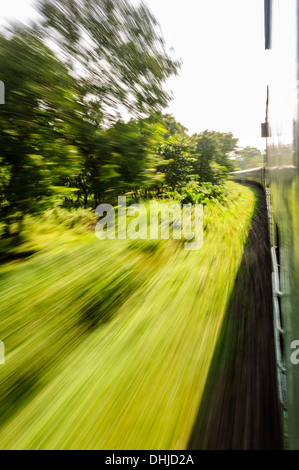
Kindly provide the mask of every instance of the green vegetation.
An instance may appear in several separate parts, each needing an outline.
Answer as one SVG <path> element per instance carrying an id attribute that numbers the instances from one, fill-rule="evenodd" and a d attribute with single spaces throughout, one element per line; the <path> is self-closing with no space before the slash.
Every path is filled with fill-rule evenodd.
<path id="1" fill-rule="evenodd" d="M 102 202 L 115 202 L 117 195 L 132 192 L 136 198 L 161 197 L 168 191 L 179 191 L 191 181 L 221 184 L 233 166 L 230 156 L 235 149 L 238 141 L 231 133 L 206 131 L 189 136 L 186 128 L 171 115 L 162 113 L 170 98 L 163 87 L 168 77 L 179 72 L 180 62 L 167 52 L 157 22 L 145 5 L 132 6 L 128 0 L 79 2 L 66 0 L 42 0 L 39 4 L 40 16 L 37 24 L 29 26 L 11 25 L 10 31 L 0 35 L 0 59 L 4 66 L 0 74 L 0 80 L 4 82 L 6 91 L 5 104 L 0 111 L 0 185 L 1 219 L 5 224 L 3 236 L 9 237 L 22 234 L 24 220 L 28 214 L 39 214 L 52 207 L 59 199 L 61 206 L 72 208 L 94 208 Z M 127 123 L 121 120 L 125 110 L 128 117 Z"/>
<path id="2" fill-rule="evenodd" d="M 1 396 L 0 405 L 1 420 L 0 449 L 11 449 L 184 449 L 190 435 L 219 333 L 241 259 L 255 205 L 255 197 L 252 190 L 230 182 L 227 186 L 227 201 L 222 205 L 214 199 L 206 203 L 204 211 L 204 245 L 199 251 L 186 252 L 180 242 L 171 240 L 97 240 L 93 231 L 86 230 L 90 223 L 88 213 L 83 211 L 72 229 L 62 212 L 50 213 L 39 221 L 38 235 L 31 230 L 32 220 L 26 220 L 24 230 L 28 238 L 26 248 L 42 250 L 25 260 L 7 263 L 1 270 L 1 334 L 6 346 L 6 366 L 0 369 Z M 59 227 L 58 220 L 66 224 Z"/>
<path id="3" fill-rule="evenodd" d="M 144 4 L 134 6 L 127 0 L 41 0 L 38 4 L 40 15 L 36 23 L 28 26 L 14 25 L 0 35 L 1 80 L 5 85 L 5 104 L 0 107 L 0 277 L 1 301 L 0 340 L 6 344 L 6 365 L 0 368 L 0 449 L 21 449 L 184 449 L 188 441 L 228 302 L 240 263 L 255 203 L 253 191 L 226 180 L 228 172 L 236 168 L 232 159 L 238 140 L 232 134 L 206 130 L 190 136 L 187 129 L 171 115 L 162 113 L 171 97 L 163 88 L 168 77 L 179 72 L 180 62 L 167 50 L 156 20 Z M 182 240 L 98 240 L 95 235 L 95 208 L 102 203 L 116 204 L 120 195 L 125 195 L 129 202 L 170 202 L 204 205 L 204 245 L 199 251 L 186 251 Z"/>
<path id="4" fill-rule="evenodd" d="M 246 147 L 244 148 L 239 150 L 235 152 L 236 162 L 239 170 L 246 170 L 251 168 L 255 168 L 259 167 L 264 166 L 264 156 L 260 150 L 256 148 L 252 147 Z"/>

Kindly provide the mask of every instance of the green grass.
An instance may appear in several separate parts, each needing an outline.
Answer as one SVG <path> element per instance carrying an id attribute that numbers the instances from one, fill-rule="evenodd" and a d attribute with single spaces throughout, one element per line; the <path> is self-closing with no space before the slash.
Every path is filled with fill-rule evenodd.
<path id="1" fill-rule="evenodd" d="M 41 220 L 38 230 L 32 232 L 24 251 L 38 247 L 41 251 L 25 260 L 3 264 L 0 274 L 1 304 L 0 338 L 6 345 L 6 364 L 0 367 L 0 414 L 1 418 L 0 449 L 184 449 L 188 443 L 227 306 L 241 260 L 255 204 L 255 196 L 252 190 L 229 182 L 229 204 L 208 203 L 204 210 L 204 243 L 199 251 L 185 251 L 182 244 L 175 241 L 98 240 L 92 231 L 71 229 L 53 228 L 47 232 Z"/>

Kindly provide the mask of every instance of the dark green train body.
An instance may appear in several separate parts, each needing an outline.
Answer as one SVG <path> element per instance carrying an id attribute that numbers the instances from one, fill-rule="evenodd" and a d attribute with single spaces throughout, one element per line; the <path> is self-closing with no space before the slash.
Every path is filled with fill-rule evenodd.
<path id="1" fill-rule="evenodd" d="M 266 149 L 265 166 L 235 173 L 233 177 L 241 181 L 253 180 L 263 185 L 267 194 L 272 262 L 273 320 L 277 363 L 278 385 L 285 430 L 285 447 L 291 449 L 299 449 L 299 103 L 298 99 L 299 67 L 299 0 L 265 0 L 265 59 L 268 76 L 268 87 L 265 91 L 266 101 L 266 119 L 262 126 L 262 135 L 266 141 Z"/>

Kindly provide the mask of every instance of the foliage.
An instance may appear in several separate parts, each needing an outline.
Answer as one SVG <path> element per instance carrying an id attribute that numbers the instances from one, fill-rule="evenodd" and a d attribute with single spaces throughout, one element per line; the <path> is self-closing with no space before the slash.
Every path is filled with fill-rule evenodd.
<path id="1" fill-rule="evenodd" d="M 110 118 L 114 120 L 120 110 L 124 105 L 132 117 L 139 117 L 157 111 L 166 105 L 170 97 L 168 93 L 163 90 L 163 84 L 170 75 L 177 73 L 180 63 L 172 58 L 166 51 L 164 40 L 161 36 L 157 21 L 144 3 L 134 6 L 127 0 L 42 0 L 39 5 L 39 10 L 42 16 L 42 20 L 37 27 L 42 38 L 54 40 L 57 48 L 66 56 L 72 69 L 77 75 L 84 91 L 88 105 L 93 104 L 98 108 L 104 110 L 106 120 Z"/>
<path id="2" fill-rule="evenodd" d="M 2 306 L 0 323 L 1 339 L 5 342 L 7 366 L 0 369 L 1 448 L 186 448 L 204 387 L 216 343 L 241 259 L 254 206 L 254 193 L 233 183 L 222 184 L 232 166 L 230 155 L 238 141 L 232 135 L 206 131 L 189 138 L 186 128 L 170 115 L 160 113 L 170 97 L 163 88 L 166 79 L 178 70 L 179 63 L 167 53 L 155 19 L 144 4 L 134 7 L 126 0 L 41 0 L 39 4 L 42 20 L 29 28 L 12 27 L 7 37 L 0 36 L 1 80 L 6 84 L 6 104 L 0 108 L 0 200 L 1 204 L 0 243 L 1 272 L 0 281 Z M 101 202 L 114 202 L 118 194 L 127 194 L 132 198 L 170 198 L 181 203 L 205 203 L 203 248 L 195 253 L 186 252 L 178 240 L 113 240 L 99 241 L 93 233 L 96 222 L 94 207 Z M 120 117 L 125 108 L 131 119 L 125 123 Z M 1 236 L 21 233 L 18 239 Z"/>
<path id="3" fill-rule="evenodd" d="M 190 178 L 193 170 L 192 165 L 194 158 L 192 157 L 190 147 L 188 141 L 175 136 L 167 139 L 164 144 L 157 149 L 157 153 L 161 158 L 161 162 L 158 168 L 160 171 L 164 172 L 166 185 L 168 186 L 173 190 L 184 185 Z"/>
<path id="4" fill-rule="evenodd" d="M 25 214 L 39 213 L 60 203 L 67 208 L 94 208 L 101 202 L 115 202 L 117 195 L 128 193 L 134 198 L 162 197 L 163 192 L 178 191 L 184 199 L 186 188 L 191 180 L 221 185 L 234 165 L 230 157 L 238 142 L 232 135 L 213 131 L 205 131 L 190 138 L 185 127 L 170 114 L 162 114 L 161 110 L 169 98 L 162 85 L 170 75 L 177 72 L 179 65 L 166 51 L 164 41 L 160 34 L 157 22 L 145 5 L 133 6 L 126 0 L 75 0 L 42 0 L 39 5 L 41 16 L 36 25 L 29 27 L 12 25 L 9 36 L 0 36 L 0 60 L 5 64 L 0 78 L 6 85 L 6 105 L 1 107 L 0 122 L 1 167 L 0 183 L 1 218 L 6 224 L 5 234 L 21 232 Z M 118 116 L 125 107 L 132 118 L 126 123 Z M 194 188 L 193 200 L 198 200 L 199 192 Z"/>
<path id="5" fill-rule="evenodd" d="M 217 183 L 224 179 L 228 171 L 232 171 L 234 168 L 234 163 L 229 157 L 236 148 L 238 139 L 233 137 L 232 133 L 224 133 L 206 130 L 199 134 L 194 134 L 192 137 L 192 141 L 195 147 L 196 159 L 194 166 L 195 173 L 199 175 L 201 181 L 205 181 Z"/>
<path id="6" fill-rule="evenodd" d="M 254 206 L 253 190 L 229 183 L 229 205 L 206 204 L 204 211 L 204 243 L 200 250 L 190 253 L 173 240 L 156 240 L 151 252 L 142 240 L 132 248 L 130 240 L 100 241 L 90 234 L 73 235 L 74 229 L 68 230 L 54 226 L 41 234 L 38 243 L 44 242 L 43 250 L 25 261 L 10 263 L 2 268 L 0 280 L 2 306 L 0 323 L 1 337 L 6 346 L 6 366 L 0 368 L 1 391 L 0 405 L 1 421 L 0 449 L 144 449 L 186 449 L 202 397 L 210 367 L 242 257 Z M 27 225 L 28 235 L 37 243 L 32 226 Z"/>
<path id="7" fill-rule="evenodd" d="M 188 184 L 179 189 L 181 191 L 166 191 L 164 196 L 170 199 L 173 199 L 182 204 L 202 204 L 206 205 L 210 200 L 216 200 L 221 203 L 227 203 L 227 198 L 228 194 L 227 189 L 225 185 L 219 185 L 213 184 L 209 182 L 201 183 L 193 180 Z"/>
<path id="8" fill-rule="evenodd" d="M 248 146 L 238 150 L 235 152 L 236 160 L 238 166 L 240 170 L 244 170 L 261 166 L 264 166 L 264 160 L 262 152 L 258 149 L 253 147 Z"/>
<path id="9" fill-rule="evenodd" d="M 41 18 L 36 25 L 27 28 L 12 24 L 8 37 L 0 36 L 0 59 L 4 66 L 0 78 L 6 85 L 7 103 L 1 108 L 0 125 L 1 163 L 0 183 L 1 217 L 6 220 L 8 234 L 12 223 L 18 220 L 20 232 L 25 214 L 43 210 L 52 203 L 53 188 L 70 188 L 68 195 L 63 190 L 61 195 L 66 205 L 97 205 L 103 198 L 104 194 L 150 184 L 157 176 L 155 171 L 149 171 L 153 164 L 154 147 L 161 133 L 152 118 L 140 119 L 141 114 L 154 116 L 156 111 L 166 104 L 169 97 L 162 87 L 165 80 L 178 69 L 180 63 L 170 58 L 166 51 L 164 41 L 158 32 L 158 25 L 154 17 L 143 4 L 135 8 L 127 1 L 80 1 L 57 0 L 49 2 L 45 0 L 39 3 Z M 131 115 L 139 116 L 139 120 L 125 124 L 120 121 L 115 122 L 120 105 L 125 106 Z M 46 45 L 54 46 L 55 54 Z"/>
<path id="10" fill-rule="evenodd" d="M 156 164 L 155 151 L 157 146 L 162 140 L 163 127 L 151 118 L 141 120 L 132 120 L 127 123 L 119 121 L 107 130 L 96 133 L 94 144 L 94 153 L 86 155 L 84 165 L 80 173 L 71 179 L 65 180 L 64 184 L 76 189 L 75 199 L 71 198 L 66 199 L 64 204 L 79 206 L 83 200 L 84 207 L 91 206 L 95 207 L 106 198 L 112 200 L 120 193 L 127 191 L 147 188 L 159 182 L 159 174 L 156 170 Z"/>
<path id="11" fill-rule="evenodd" d="M 180 138 L 188 138 L 187 131 L 188 133 L 188 129 L 176 120 L 172 114 L 165 114 L 160 116 L 161 122 L 165 128 L 166 132 L 164 134 L 164 138 L 166 139 L 173 136 L 176 136 Z"/>
<path id="12" fill-rule="evenodd" d="M 78 151 L 70 143 L 72 131 L 70 125 L 77 106 L 75 98 L 69 91 L 73 85 L 73 80 L 68 74 L 65 66 L 54 57 L 53 53 L 34 36 L 30 31 L 20 30 L 10 39 L 0 36 L 0 61 L 6 65 L 2 68 L 1 77 L 6 85 L 6 103 L 1 108 L 0 120 L 1 172 L 1 183 L 2 209 L 1 214 L 8 222 L 17 218 L 21 223 L 25 214 L 39 210 L 45 201 L 45 197 L 51 195 L 51 186 L 63 175 L 72 175 L 76 170 L 80 159 Z"/>

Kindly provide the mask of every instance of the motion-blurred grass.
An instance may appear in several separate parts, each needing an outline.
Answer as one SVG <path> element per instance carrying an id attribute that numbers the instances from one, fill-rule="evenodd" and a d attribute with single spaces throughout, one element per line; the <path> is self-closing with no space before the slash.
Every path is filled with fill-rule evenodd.
<path id="1" fill-rule="evenodd" d="M 27 259 L 3 264 L 0 271 L 1 305 L 0 338 L 6 346 L 6 364 L 0 367 L 0 449 L 184 449 L 187 445 L 200 401 L 216 343 L 241 259 L 255 205 L 255 196 L 252 190 L 230 182 L 228 204 L 209 202 L 204 209 L 204 244 L 199 251 L 186 251 L 178 241 L 132 240 L 98 241 L 83 212 L 75 224 L 66 219 L 63 226 L 53 224 L 53 214 L 48 215 L 48 220 L 41 219 L 34 231 L 29 221 L 26 230 L 31 235 L 23 247 L 25 252 L 41 250 Z"/>

